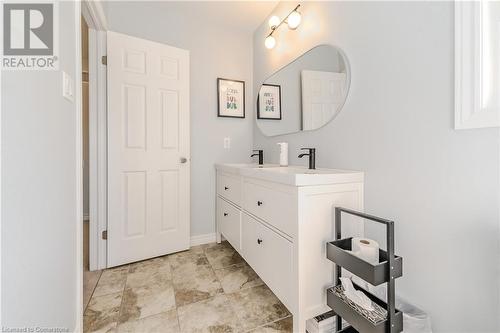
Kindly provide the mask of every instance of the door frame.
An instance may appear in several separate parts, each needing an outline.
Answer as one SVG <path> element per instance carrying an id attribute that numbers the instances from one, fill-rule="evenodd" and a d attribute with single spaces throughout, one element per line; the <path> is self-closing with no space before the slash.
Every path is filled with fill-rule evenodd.
<path id="1" fill-rule="evenodd" d="M 90 135 L 96 136 L 96 128 L 105 128 L 106 124 L 97 124 L 98 114 L 106 118 L 106 90 L 99 87 L 106 86 L 106 69 L 99 68 L 99 54 L 106 51 L 105 45 L 105 32 L 107 28 L 107 23 L 102 5 L 99 0 L 83 0 L 74 2 L 75 40 L 75 136 L 76 168 L 75 172 L 76 182 L 76 191 L 75 195 L 76 205 L 76 267 L 77 276 L 76 283 L 76 308 L 74 332 L 83 332 L 83 230 L 82 226 L 83 220 L 83 185 L 82 126 L 82 80 L 81 17 L 83 16 L 89 26 L 89 147 L 90 159 L 94 156 L 89 166 L 89 228 L 89 256 L 91 269 L 106 268 L 106 246 L 102 247 L 98 231 L 103 223 L 106 229 L 106 191 L 99 193 L 99 189 L 106 184 L 106 180 L 102 181 L 99 177 L 107 174 L 98 173 L 99 169 L 106 171 L 106 158 L 101 158 L 102 148 L 97 155 L 98 147 L 106 147 L 106 135 L 99 137 L 95 140 L 90 140 Z M 104 194 L 104 205 L 98 205 Z M 91 90 L 91 84 L 94 88 L 98 82 L 97 89 Z M 98 219 L 102 215 L 105 219 Z M 101 212 L 104 208 L 104 216 Z M 98 259 L 104 257 L 104 261 Z"/>
<path id="2" fill-rule="evenodd" d="M 107 242 L 102 236 L 103 231 L 107 230 L 107 113 L 106 90 L 106 66 L 101 63 L 102 56 L 106 56 L 106 39 L 107 23 L 102 5 L 99 1 L 84 0 L 81 4 L 81 14 L 84 18 L 89 28 L 89 157 L 89 270 L 95 270 L 107 268 Z"/>

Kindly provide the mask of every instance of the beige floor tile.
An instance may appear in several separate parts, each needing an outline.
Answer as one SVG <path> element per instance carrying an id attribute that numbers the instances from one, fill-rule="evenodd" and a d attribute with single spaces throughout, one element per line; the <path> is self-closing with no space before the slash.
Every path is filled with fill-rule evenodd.
<path id="1" fill-rule="evenodd" d="M 175 301 L 174 290 L 171 281 L 164 281 L 160 283 L 153 283 L 135 288 L 128 288 L 124 290 L 122 306 L 119 318 L 119 323 L 143 318 L 165 312 L 175 308 Z"/>
<path id="2" fill-rule="evenodd" d="M 220 295 L 209 299 L 177 308 L 181 332 L 186 333 L 197 332 L 195 333 L 207 332 L 214 333 L 221 332 L 228 333 L 241 331 L 241 327 L 237 317 L 226 296 L 224 295 Z"/>
<path id="3" fill-rule="evenodd" d="M 122 293 L 115 293 L 102 296 L 94 297 L 93 296 L 84 314 L 84 332 L 109 332 L 115 327 L 118 319 L 122 297 Z"/>
<path id="4" fill-rule="evenodd" d="M 205 249 L 209 247 L 207 246 L 210 244 L 201 244 L 203 245 L 192 246 L 189 250 L 189 252 L 198 253 L 204 253 Z"/>
<path id="5" fill-rule="evenodd" d="M 169 311 L 137 320 L 133 321 L 129 321 L 118 325 L 116 329 L 117 333 L 162 333 L 176 333 L 180 332 L 179 327 L 177 315 L 177 311 L 174 309 Z"/>
<path id="6" fill-rule="evenodd" d="M 170 264 L 172 271 L 185 270 L 193 269 L 197 266 L 204 265 L 209 265 L 209 263 L 204 253 L 205 252 L 193 251 L 185 251 L 183 252 L 179 252 L 168 256 L 168 260 Z"/>
<path id="7" fill-rule="evenodd" d="M 168 263 L 168 259 L 169 255 L 164 255 L 166 256 L 162 256 L 140 261 L 130 264 L 131 269 L 135 267 L 141 267 L 153 265 L 160 265 L 160 266 L 165 263 Z"/>
<path id="8" fill-rule="evenodd" d="M 177 306 L 180 306 L 204 300 L 224 292 L 212 268 L 208 265 L 184 265 L 172 271 L 175 296 Z"/>
<path id="9" fill-rule="evenodd" d="M 126 281 L 129 266 L 127 265 L 104 270 L 95 289 L 94 294 L 96 296 L 100 296 L 114 293 L 123 291 Z"/>
<path id="10" fill-rule="evenodd" d="M 209 262 L 214 269 L 218 269 L 227 267 L 232 265 L 239 264 L 243 263 L 244 261 L 240 255 L 233 249 L 227 241 L 225 241 L 215 246 L 210 247 L 205 250 L 205 254 Z"/>
<path id="11" fill-rule="evenodd" d="M 191 250 L 136 263 L 126 266 L 104 270 L 84 316 L 84 324 L 85 332 L 166 332 L 239 332 L 251 330 L 258 333 L 292 332 L 292 318 L 287 310 L 256 274 L 226 241 L 221 244 L 211 244 L 198 246 Z"/>
<path id="12" fill-rule="evenodd" d="M 293 331 L 293 317 L 290 317 L 283 319 L 263 326 L 251 331 L 251 333 L 292 333 Z"/>
<path id="13" fill-rule="evenodd" d="M 167 260 L 168 259 L 161 257 L 163 258 L 157 258 L 133 264 L 131 266 L 127 277 L 126 288 L 135 288 L 140 286 L 147 285 L 164 282 L 164 281 L 171 280 L 171 272 L 170 265 Z"/>
<path id="14" fill-rule="evenodd" d="M 228 294 L 228 297 L 231 301 L 241 321 L 244 325 L 244 330 L 249 330 L 257 327 L 289 316 L 290 314 L 286 308 L 278 299 L 267 286 L 263 285 L 261 286 L 245 289 L 236 293 Z"/>
<path id="15" fill-rule="evenodd" d="M 242 264 L 230 266 L 226 268 L 220 269 L 215 270 L 216 275 L 221 283 L 222 287 L 226 293 L 231 293 L 240 290 L 261 285 L 263 284 L 263 282 L 248 264 L 244 263 Z"/>
<path id="16" fill-rule="evenodd" d="M 83 309 L 85 310 L 95 289 L 100 277 L 102 273 L 102 271 L 101 270 L 93 271 L 84 270 L 83 275 Z"/>
<path id="17" fill-rule="evenodd" d="M 191 247 L 189 251 L 194 252 L 203 252 L 207 249 L 211 247 L 218 246 L 220 245 L 214 242 L 212 243 L 204 244 Z"/>
<path id="18" fill-rule="evenodd" d="M 89 222 L 84 220 L 83 225 L 83 309 L 85 310 L 88 304 L 102 272 L 103 270 L 89 271 Z"/>

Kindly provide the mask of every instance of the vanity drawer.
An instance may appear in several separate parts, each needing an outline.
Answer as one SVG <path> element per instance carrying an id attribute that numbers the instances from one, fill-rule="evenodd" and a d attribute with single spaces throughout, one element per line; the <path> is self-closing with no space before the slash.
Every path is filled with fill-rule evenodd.
<path id="1" fill-rule="evenodd" d="M 217 198 L 217 214 L 219 230 L 233 247 L 238 251 L 240 251 L 241 229 L 241 211 L 228 202 L 221 198 Z"/>
<path id="2" fill-rule="evenodd" d="M 252 214 L 262 219 L 291 237 L 294 235 L 293 226 L 296 225 L 296 221 L 297 211 L 296 212 L 297 202 L 296 197 L 293 193 L 288 193 L 249 182 L 245 182 L 243 186 L 243 208 Z"/>
<path id="3" fill-rule="evenodd" d="M 291 308 L 292 292 L 292 262 L 293 256 L 292 243 L 253 218 L 242 212 L 242 240 L 241 247 L 243 256 L 250 265 L 283 303 L 289 308 Z"/>
<path id="4" fill-rule="evenodd" d="M 241 178 L 234 176 L 230 175 L 219 173 L 217 175 L 217 194 L 225 198 L 239 206 L 241 205 Z"/>

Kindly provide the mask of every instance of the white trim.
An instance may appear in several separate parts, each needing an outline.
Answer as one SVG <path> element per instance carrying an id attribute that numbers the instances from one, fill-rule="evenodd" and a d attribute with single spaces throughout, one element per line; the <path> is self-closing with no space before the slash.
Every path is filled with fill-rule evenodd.
<path id="1" fill-rule="evenodd" d="M 106 67 L 101 64 L 100 58 L 106 54 L 106 34 L 107 24 L 101 1 L 83 0 L 82 5 L 82 14 L 89 27 L 89 216 L 90 220 L 89 229 L 89 265 L 91 270 L 107 268 L 107 242 L 101 238 L 102 231 L 107 230 L 107 134 Z"/>
<path id="2" fill-rule="evenodd" d="M 75 2 L 75 40 L 75 88 L 75 112 L 75 145 L 76 167 L 75 174 L 76 182 L 75 186 L 76 190 L 75 196 L 76 202 L 76 253 L 77 257 L 75 261 L 76 263 L 76 301 L 75 332 L 83 332 L 83 230 L 82 226 L 83 210 L 83 158 L 82 135 L 82 61 L 81 38 L 81 7 L 79 2 Z"/>
<path id="3" fill-rule="evenodd" d="M 89 106 L 89 133 L 88 137 L 89 155 L 89 240 L 89 269 L 92 270 L 98 269 L 99 256 L 98 237 L 98 225 L 99 221 L 98 214 L 98 166 L 97 168 L 98 160 L 98 137 L 95 129 L 97 122 L 97 111 L 98 107 L 96 98 L 97 92 L 96 67 L 97 58 L 97 53 L 95 45 L 96 30 L 89 28 L 88 33 L 89 82 L 88 104 Z M 82 9 L 86 7 L 82 2 Z M 85 20 L 87 20 L 84 15 Z"/>
<path id="4" fill-rule="evenodd" d="M 89 29 L 89 212 L 90 216 L 89 235 L 89 264 L 91 270 L 102 269 L 107 268 L 107 242 L 100 237 L 103 231 L 107 229 L 107 127 L 106 96 L 106 67 L 99 61 L 102 56 L 106 54 L 106 32 L 93 29 Z"/>
<path id="5" fill-rule="evenodd" d="M 97 54 L 97 62 L 98 70 L 97 75 L 98 89 L 96 98 L 98 103 L 97 108 L 94 112 L 98 112 L 98 155 L 97 159 L 98 173 L 97 184 L 98 182 L 98 195 L 97 197 L 99 210 L 98 211 L 98 234 L 99 244 L 98 251 L 99 255 L 98 265 L 97 269 L 102 269 L 107 267 L 107 241 L 102 239 L 100 236 L 104 230 L 107 230 L 107 171 L 108 173 L 107 164 L 107 68 L 99 61 L 103 55 L 106 55 L 107 49 L 106 31 L 98 31 Z"/>
<path id="6" fill-rule="evenodd" d="M 2 170 L 1 165 L 2 167 L 2 153 L 3 149 L 2 142 L 2 120 L 3 116 L 2 111 L 2 93 L 0 93 L 0 189 L 2 188 Z M 2 192 L 4 191 L 0 191 L 0 253 L 2 250 L 2 222 L 3 224 L 2 217 Z M 3 295 L 2 290 L 2 275 L 3 277 L 2 270 L 2 257 L 0 254 L 0 295 Z M 0 326 L 3 327 L 2 316 L 3 311 L 2 310 L 2 302 L 0 302 Z M 3 71 L 0 70 L 0 92 L 2 91 L 2 75 Z M 3 18 L 3 9 L 4 8 L 0 9 L 0 14 Z"/>
<path id="7" fill-rule="evenodd" d="M 104 10 L 102 6 L 102 2 L 98 0 L 90 1 L 92 0 L 82 0 L 82 13 L 89 27 L 96 30 L 103 31 L 108 30 L 108 26 L 105 14 L 104 15 Z"/>
<path id="8" fill-rule="evenodd" d="M 102 6 L 99 1 L 84 0 L 81 2 L 75 2 L 75 48 L 76 52 L 75 85 L 78 88 L 75 93 L 76 127 L 76 203 L 77 210 L 76 237 L 76 270 L 77 274 L 76 289 L 76 310 L 74 332 L 83 332 L 83 235 L 81 222 L 83 217 L 82 196 L 83 176 L 82 167 L 83 163 L 82 148 L 82 81 L 81 20 L 81 16 L 83 15 L 90 29 L 99 30 L 107 30 L 107 24 Z M 107 253 L 92 243 L 99 243 L 95 230 L 98 219 L 94 219 L 95 215 L 90 215 L 91 218 L 89 227 L 92 231 L 89 236 L 90 240 L 89 249 L 94 256 L 90 255 L 91 265 L 95 265 L 96 261 L 94 252 L 99 252 L 98 258 L 105 257 Z M 97 109 L 90 104 L 92 102 L 99 107 L 106 97 L 104 89 L 104 95 L 98 93 L 96 98 L 98 102 L 94 102 L 92 98 L 89 102 L 89 112 L 97 113 Z M 101 81 L 102 77 L 102 69 L 99 71 L 94 64 L 93 71 L 94 75 L 88 75 L 98 79 L 101 87 L 106 85 L 106 81 Z M 102 51 L 102 43 L 96 43 L 97 45 L 88 46 Z M 98 63 L 98 57 L 88 61 L 93 64 Z M 106 154 L 105 158 L 100 160 L 100 163 L 105 163 L 106 159 Z M 106 196 L 106 192 L 101 192 L 101 196 Z M 94 214 L 98 207 L 94 204 Z M 99 209 L 99 216 L 102 216 L 100 212 L 104 209 Z M 100 187 L 94 187 L 94 190 L 102 188 Z M 90 86 L 91 82 L 89 80 L 89 90 L 91 90 Z M 100 224 L 106 221 L 99 220 Z M 95 168 L 93 174 L 95 179 Z M 97 184 L 100 185 L 98 177 Z M 98 265 L 100 268 L 101 264 L 99 261 Z M 105 78 L 105 68 L 104 70 L 104 80 Z M 89 182 L 93 181 L 90 177 Z M 97 84 L 93 81 L 94 86 Z M 105 180 L 103 185 L 106 186 Z M 92 96 L 96 96 L 95 92 Z"/>
<path id="9" fill-rule="evenodd" d="M 191 236 L 190 241 L 190 246 L 194 246 L 212 243 L 216 242 L 216 233 L 208 233 L 210 234 L 197 235 Z"/>
<path id="10" fill-rule="evenodd" d="M 499 110 L 488 108 L 481 107 L 482 66 L 481 25 L 482 18 L 481 15 L 481 7 L 483 3 L 479 1 L 467 2 L 457 1 L 455 4 L 455 129 L 465 129 L 491 127 L 496 127 L 500 126 Z"/>

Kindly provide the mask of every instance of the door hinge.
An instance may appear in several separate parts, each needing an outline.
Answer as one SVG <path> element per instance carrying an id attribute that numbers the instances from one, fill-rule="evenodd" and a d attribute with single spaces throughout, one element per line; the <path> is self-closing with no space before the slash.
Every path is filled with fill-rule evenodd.
<path id="1" fill-rule="evenodd" d="M 105 231 L 102 231 L 102 239 L 107 240 L 108 236 L 107 230 L 103 230 Z"/>
<path id="2" fill-rule="evenodd" d="M 107 56 L 102 56 L 101 61 L 103 65 L 107 65 Z"/>

